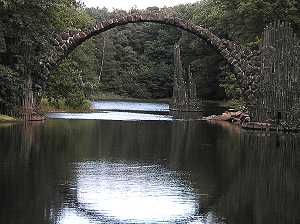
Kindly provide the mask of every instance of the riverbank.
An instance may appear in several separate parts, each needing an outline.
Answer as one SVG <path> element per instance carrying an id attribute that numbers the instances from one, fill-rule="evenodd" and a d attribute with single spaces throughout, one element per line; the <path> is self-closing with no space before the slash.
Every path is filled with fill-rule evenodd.
<path id="1" fill-rule="evenodd" d="M 12 117 L 5 115 L 0 114 L 0 123 L 16 122 L 18 121 L 18 120 Z"/>
<path id="2" fill-rule="evenodd" d="M 220 115 L 212 115 L 208 117 L 203 118 L 207 121 L 220 122 L 229 122 L 240 126 L 241 128 L 251 130 L 267 131 L 288 132 L 300 132 L 300 128 L 295 127 L 291 127 L 287 125 L 281 124 L 277 124 L 269 122 L 255 122 L 251 121 L 250 115 L 246 112 L 240 111 L 236 111 L 232 109 L 228 111 L 226 111 Z"/>
<path id="3" fill-rule="evenodd" d="M 108 93 L 110 94 L 103 94 L 95 96 L 87 100 L 84 100 L 83 103 L 76 107 L 72 107 L 70 106 L 63 100 L 52 101 L 45 98 L 42 99 L 38 110 L 42 113 L 92 113 L 96 111 L 92 106 L 93 102 L 102 101 L 109 101 L 116 102 L 120 101 L 133 102 L 139 102 L 146 103 L 150 102 L 161 103 L 168 103 L 172 100 L 167 98 L 161 99 L 141 99 L 125 97 Z"/>
<path id="4" fill-rule="evenodd" d="M 251 121 L 250 116 L 247 112 L 239 111 L 233 110 L 235 109 L 231 109 L 227 111 L 226 111 L 220 115 L 212 115 L 204 118 L 205 120 L 210 121 L 223 121 L 230 122 L 236 124 L 241 125 L 245 123 L 249 123 Z"/>
<path id="5" fill-rule="evenodd" d="M 112 93 L 106 92 L 99 92 L 101 93 L 97 93 L 97 94 L 92 96 L 91 99 L 92 101 L 105 100 L 125 100 L 132 99 L 134 98 L 127 97 Z"/>
<path id="6" fill-rule="evenodd" d="M 156 102 L 169 103 L 173 100 L 169 98 L 153 99 L 148 99 L 146 98 L 142 99 L 136 98 L 124 97 L 116 95 L 103 95 L 103 97 L 98 97 L 100 96 L 94 97 L 93 97 L 89 100 L 94 101 L 120 101 L 139 102 Z"/>
<path id="7" fill-rule="evenodd" d="M 68 103 L 65 99 L 50 100 L 46 98 L 43 98 L 39 106 L 38 111 L 42 113 L 61 112 L 75 113 L 82 112 L 94 112 L 91 110 L 92 102 L 89 100 L 84 99 L 86 100 L 76 102 L 72 102 L 72 104 Z"/>
<path id="8" fill-rule="evenodd" d="M 46 109 L 46 110 L 44 109 L 40 111 L 40 112 L 44 114 L 51 113 L 91 113 L 96 111 L 93 109 L 80 109 L 66 108 L 62 109 L 53 107 L 53 108 Z"/>

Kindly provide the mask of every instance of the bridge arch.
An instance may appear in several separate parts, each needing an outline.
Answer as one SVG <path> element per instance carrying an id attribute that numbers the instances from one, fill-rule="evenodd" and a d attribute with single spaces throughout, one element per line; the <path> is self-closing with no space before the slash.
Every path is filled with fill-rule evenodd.
<path id="1" fill-rule="evenodd" d="M 56 35 L 53 41 L 55 46 L 55 50 L 51 52 L 46 62 L 43 62 L 49 70 L 51 70 L 59 65 L 60 62 L 70 53 L 80 45 L 91 38 L 97 35 L 113 28 L 131 23 L 138 23 L 147 22 L 156 23 L 174 26 L 193 34 L 206 42 L 220 53 L 228 64 L 232 66 L 234 72 L 243 92 L 246 97 L 255 99 L 252 89 L 257 83 L 260 70 L 260 59 L 259 55 L 231 41 L 224 39 L 222 39 L 217 36 L 208 29 L 202 27 L 172 16 L 165 15 L 161 13 L 150 13 L 139 13 L 128 15 L 120 16 L 97 23 L 92 27 L 83 31 L 73 32 L 75 31 L 66 32 Z"/>

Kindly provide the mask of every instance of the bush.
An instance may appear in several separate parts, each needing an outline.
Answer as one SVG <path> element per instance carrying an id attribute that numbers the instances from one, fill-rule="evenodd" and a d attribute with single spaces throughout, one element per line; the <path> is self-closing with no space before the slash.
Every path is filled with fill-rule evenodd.
<path id="1" fill-rule="evenodd" d="M 244 110 L 245 106 L 246 108 L 246 102 L 241 98 L 237 98 L 239 99 L 233 99 L 228 102 L 229 107 L 230 107 L 237 110 Z"/>
<path id="2" fill-rule="evenodd" d="M 54 106 L 58 109 L 66 109 L 67 108 L 66 101 L 63 99 L 58 99 L 57 101 L 56 99 Z"/>
<path id="3" fill-rule="evenodd" d="M 51 74 L 48 81 L 48 85 L 46 89 L 46 95 L 48 98 L 55 99 L 53 103 L 50 103 L 57 109 L 66 109 L 66 110 L 70 109 L 79 110 L 87 108 L 90 104 L 86 100 L 87 98 L 93 90 L 94 86 L 88 82 L 84 82 L 82 78 L 82 72 L 79 67 L 77 63 L 67 58 L 59 67 L 55 73 Z"/>
<path id="4" fill-rule="evenodd" d="M 89 110 L 91 107 L 91 101 L 84 99 L 77 99 L 75 98 L 71 100 L 72 99 L 60 99 L 50 100 L 47 98 L 42 98 L 41 102 L 40 103 L 40 107 L 41 111 L 45 112 L 53 110 L 65 110 L 70 111 L 74 110 L 85 111 Z"/>
<path id="5" fill-rule="evenodd" d="M 239 86 L 235 76 L 233 73 L 226 71 L 225 73 L 225 77 L 220 85 L 220 87 L 224 88 L 226 96 L 229 99 L 237 99 L 241 97 L 241 90 Z"/>
<path id="6" fill-rule="evenodd" d="M 0 65 L 0 109 L 1 113 L 11 113 L 16 111 L 21 104 L 24 91 L 24 81 L 19 77 L 18 73 L 15 72 L 11 69 L 2 65 Z"/>
<path id="7" fill-rule="evenodd" d="M 42 98 L 40 103 L 40 107 L 41 111 L 49 111 L 50 109 L 50 104 L 47 98 Z"/>
<path id="8" fill-rule="evenodd" d="M 87 100 L 84 100 L 82 104 L 82 109 L 85 110 L 89 110 L 90 109 L 92 105 L 91 101 Z"/>
<path id="9" fill-rule="evenodd" d="M 290 125 L 296 127 L 300 128 L 300 104 L 295 104 L 291 111 L 292 113 L 293 118 Z"/>

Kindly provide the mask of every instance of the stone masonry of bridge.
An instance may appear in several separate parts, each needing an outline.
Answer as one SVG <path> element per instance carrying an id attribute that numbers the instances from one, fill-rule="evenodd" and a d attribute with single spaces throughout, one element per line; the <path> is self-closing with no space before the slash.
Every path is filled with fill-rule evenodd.
<path id="1" fill-rule="evenodd" d="M 46 62 L 42 62 L 42 63 L 48 71 L 55 69 L 64 58 L 78 46 L 92 37 L 113 28 L 131 23 L 149 22 L 170 25 L 181 29 L 191 33 L 205 41 L 219 52 L 233 69 L 234 72 L 239 83 L 244 97 L 248 105 L 255 105 L 258 91 L 258 86 L 260 79 L 260 73 L 261 57 L 259 52 L 254 52 L 235 43 L 226 39 L 222 39 L 215 35 L 210 30 L 183 20 L 176 18 L 175 16 L 165 15 L 161 13 L 149 13 L 135 14 L 120 16 L 100 22 L 99 22 L 89 29 L 76 31 L 65 32 L 55 36 L 53 41 L 55 48 L 55 50 L 49 53 L 49 57 Z"/>

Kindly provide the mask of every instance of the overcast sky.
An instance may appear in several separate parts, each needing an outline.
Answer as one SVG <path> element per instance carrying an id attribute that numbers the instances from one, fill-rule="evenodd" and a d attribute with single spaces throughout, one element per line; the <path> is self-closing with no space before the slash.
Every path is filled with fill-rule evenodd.
<path id="1" fill-rule="evenodd" d="M 80 1 L 84 2 L 87 7 L 101 7 L 99 8 L 105 7 L 111 10 L 111 9 L 116 8 L 121 9 L 125 9 L 127 10 L 135 6 L 140 9 L 142 9 L 153 6 L 163 7 L 164 6 L 172 6 L 184 3 L 193 3 L 198 1 L 196 0 L 126 0 L 82 0 Z"/>

